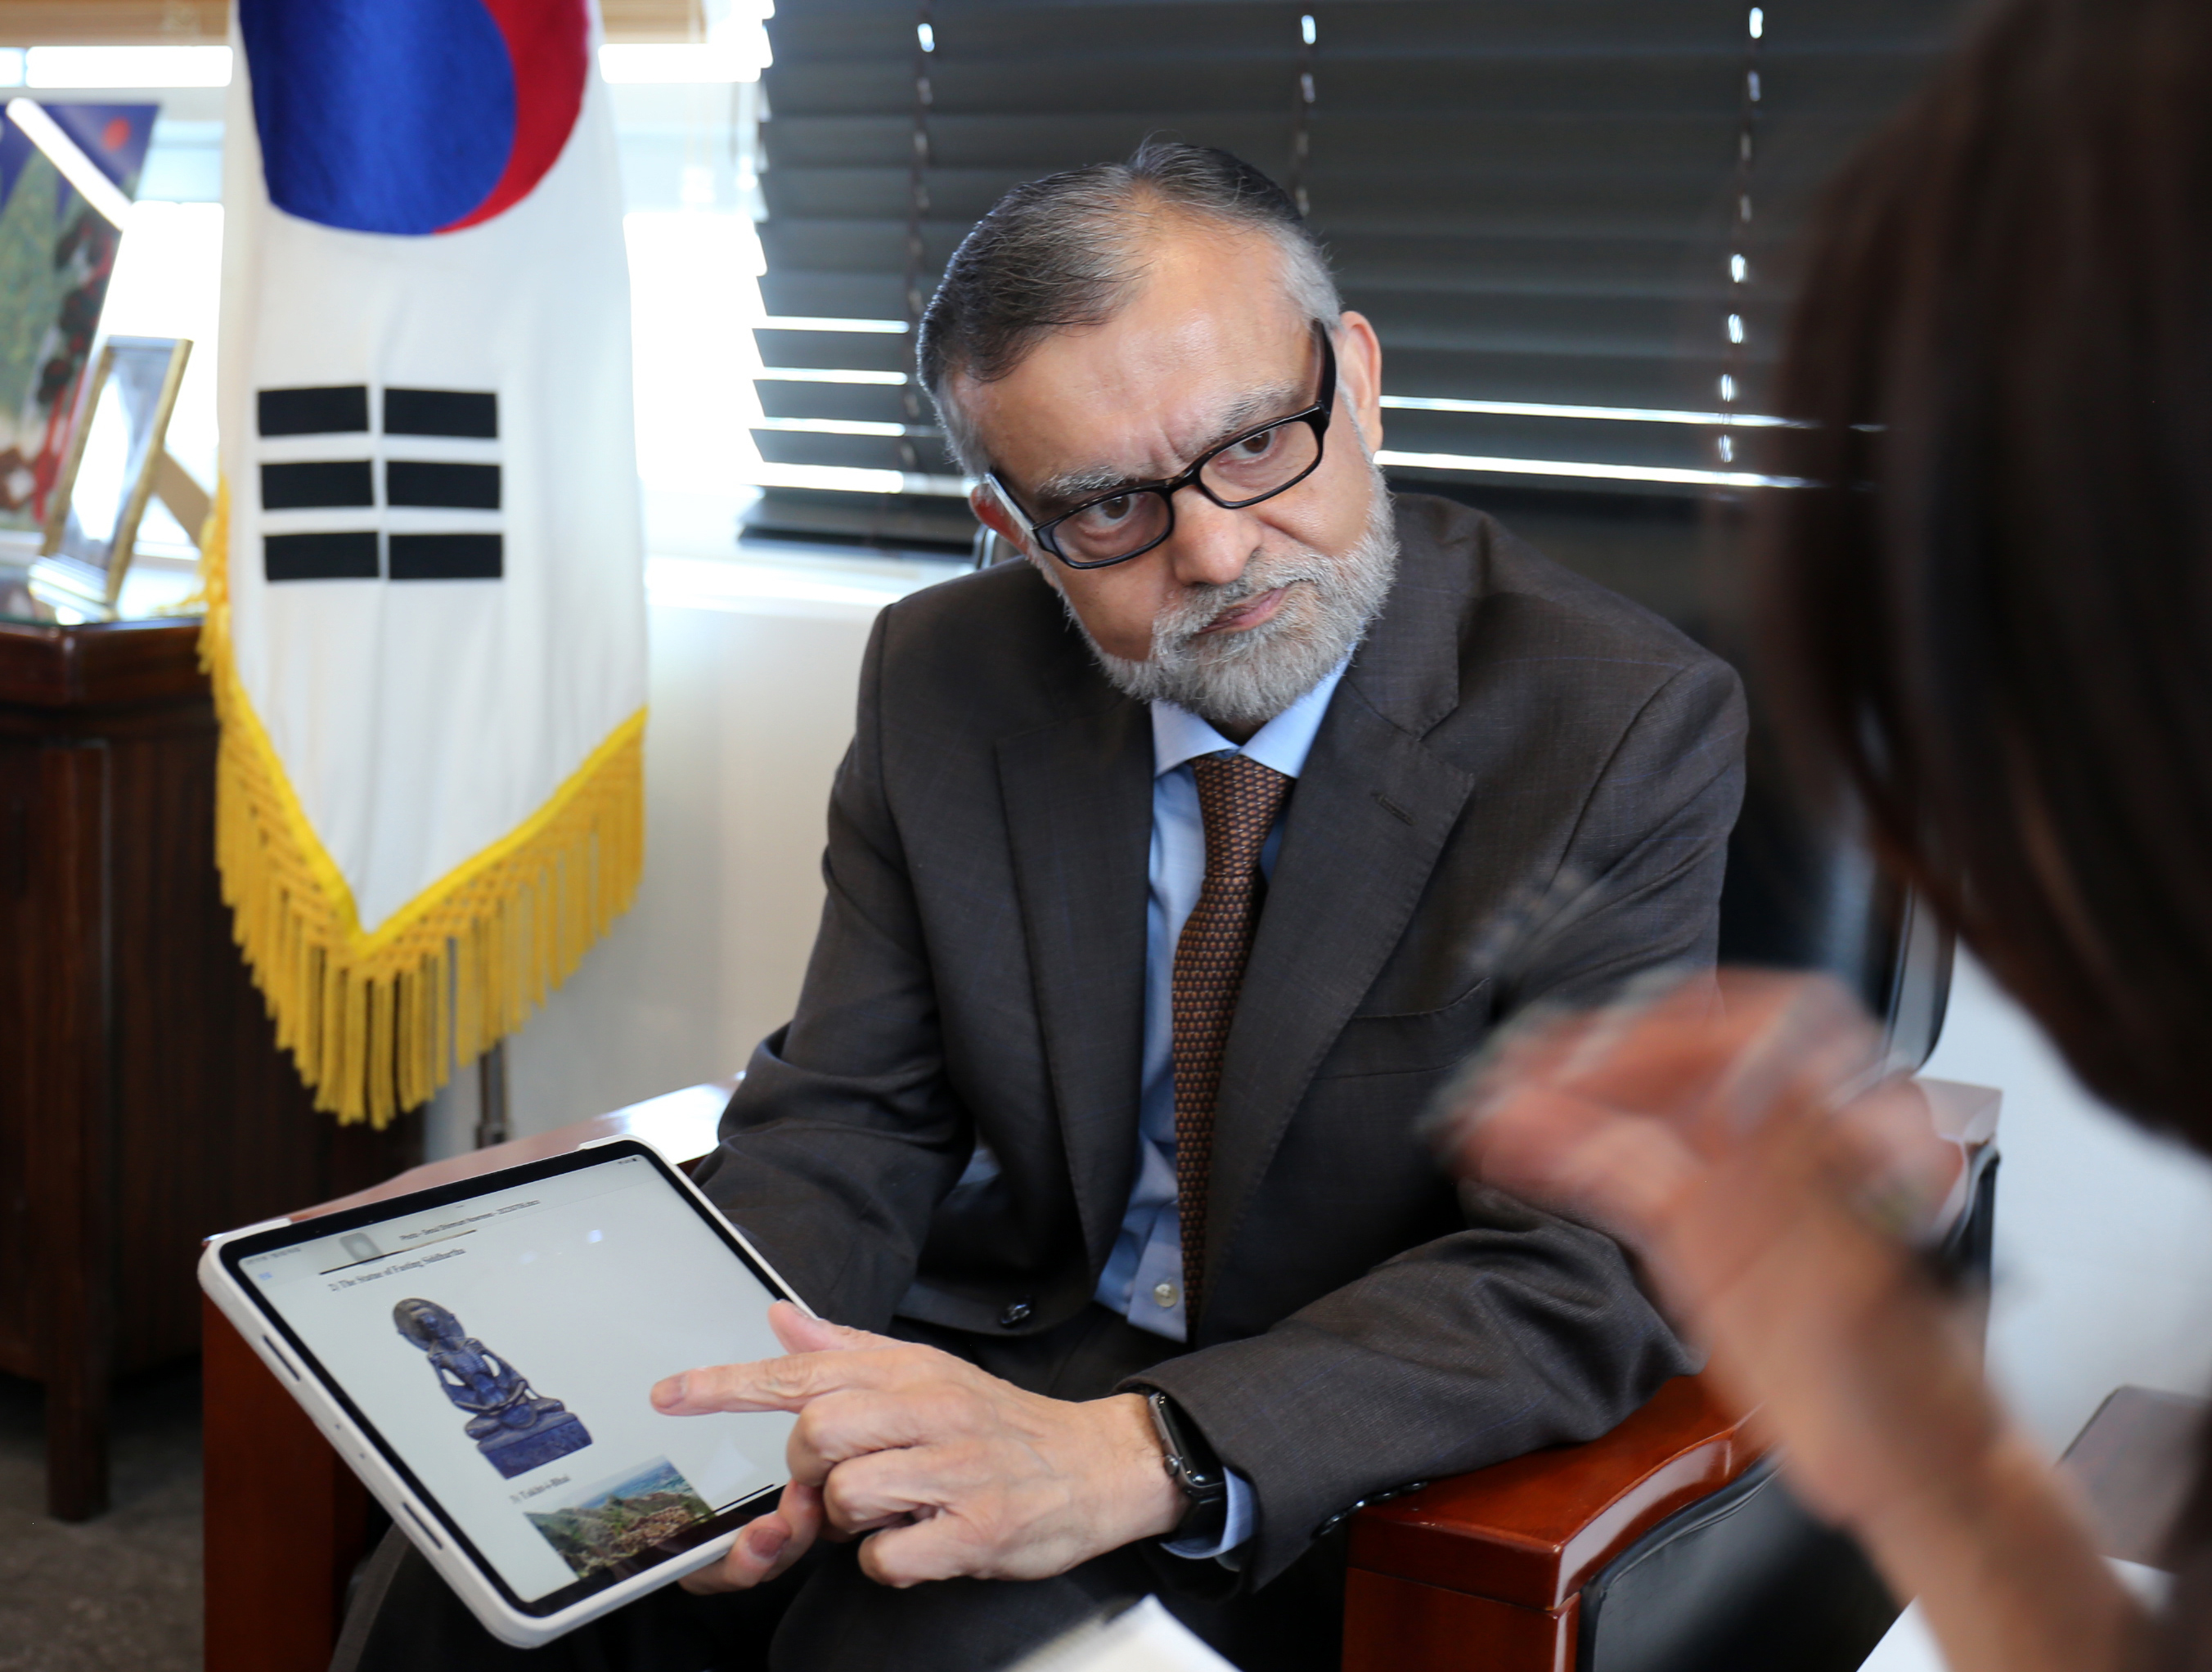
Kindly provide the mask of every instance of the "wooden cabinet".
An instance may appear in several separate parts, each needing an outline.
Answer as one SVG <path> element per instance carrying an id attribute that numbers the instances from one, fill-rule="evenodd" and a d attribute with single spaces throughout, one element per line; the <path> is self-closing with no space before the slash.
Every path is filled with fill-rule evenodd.
<path id="1" fill-rule="evenodd" d="M 193 1268 L 203 1236 L 374 1183 L 419 1158 L 419 1120 L 377 1134 L 316 1112 L 274 1032 L 233 939 L 212 858 L 216 721 L 197 657 L 197 623 L 147 623 L 63 628 L 0 623 L 0 1370 L 46 1383 L 49 1507 L 62 1520 L 96 1515 L 106 1504 L 106 1407 L 112 1377 L 196 1353 L 200 1317 Z"/>

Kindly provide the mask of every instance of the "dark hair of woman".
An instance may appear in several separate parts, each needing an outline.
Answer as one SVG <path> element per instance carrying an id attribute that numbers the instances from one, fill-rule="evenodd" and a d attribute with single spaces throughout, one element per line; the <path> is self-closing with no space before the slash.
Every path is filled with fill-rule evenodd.
<path id="1" fill-rule="evenodd" d="M 1831 186 L 1792 331 L 1780 402 L 1816 427 L 1780 433 L 1783 470 L 1822 485 L 1774 494 L 1759 600 L 1777 684 L 1806 732 L 1866 803 L 1881 842 L 2055 1039 L 2085 1083 L 2127 1113 L 2210 1152 L 2212 1144 L 2212 8 L 2200 0 L 2024 0 L 1994 11 L 1918 100 Z"/>
<path id="2" fill-rule="evenodd" d="M 2212 13 L 2203 0 L 2021 0 L 1993 12 L 1921 97 L 1831 186 L 1792 331 L 1781 403 L 1814 427 L 1783 433 L 1778 466 L 1821 485 L 1778 493 L 1765 528 L 1759 602 L 1773 678 L 1802 734 L 1866 805 L 1880 843 L 2055 1040 L 2084 1082 L 2127 1115 L 2212 1152 Z M 2212 1648 L 2212 1477 L 2205 1478 L 2179 1528 L 2179 1657 L 2197 1665 Z"/>

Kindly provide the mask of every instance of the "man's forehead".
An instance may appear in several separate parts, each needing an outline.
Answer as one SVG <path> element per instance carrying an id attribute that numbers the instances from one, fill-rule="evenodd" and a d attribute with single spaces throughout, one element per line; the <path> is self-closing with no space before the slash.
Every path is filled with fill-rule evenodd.
<path id="1" fill-rule="evenodd" d="M 1098 325 L 1054 333 L 1041 340 L 1005 378 L 963 388 L 964 402 L 994 465 L 1022 482 L 1133 479 L 1172 472 L 1195 450 L 1310 396 L 1313 362 L 1310 337 L 1273 271 L 1254 273 L 1251 252 L 1224 252 L 1244 259 L 1161 263 L 1117 316 Z"/>

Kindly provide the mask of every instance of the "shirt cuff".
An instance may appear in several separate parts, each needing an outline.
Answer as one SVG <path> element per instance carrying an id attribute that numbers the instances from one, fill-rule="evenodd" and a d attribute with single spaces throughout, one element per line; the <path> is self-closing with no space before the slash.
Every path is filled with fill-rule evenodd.
<path id="1" fill-rule="evenodd" d="M 1164 1543 L 1162 1547 L 1171 1555 L 1193 1560 L 1223 1558 L 1251 1537 L 1254 1517 L 1252 1488 L 1249 1481 L 1235 1470 L 1225 1471 L 1227 1494 L 1226 1516 L 1223 1532 L 1218 1541 L 1211 1543 L 1192 1539 Z"/>

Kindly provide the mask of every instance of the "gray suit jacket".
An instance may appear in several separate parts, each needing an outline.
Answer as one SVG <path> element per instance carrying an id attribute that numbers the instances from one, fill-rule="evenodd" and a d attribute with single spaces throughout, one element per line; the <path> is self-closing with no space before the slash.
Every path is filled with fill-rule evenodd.
<path id="1" fill-rule="evenodd" d="M 1441 1174 L 1413 1130 L 1436 1091 L 1500 1017 L 1534 1000 L 1593 1000 L 1644 970 L 1711 961 L 1726 840 L 1740 800 L 1744 708 L 1733 672 L 1653 616 L 1547 562 L 1485 516 L 1439 499 L 1401 497 L 1400 579 L 1332 701 L 1295 792 L 1227 1050 L 1214 1143 L 1205 1311 L 1191 1347 L 1141 1378 L 1170 1392 L 1255 1488 L 1259 1522 L 1244 1583 L 1273 1578 L 1356 1497 L 1607 1431 L 1687 1361 L 1607 1237 Z M 1105 682 L 1043 578 L 1020 563 L 935 586 L 884 611 L 865 660 L 856 733 L 831 798 L 823 919 L 795 1018 L 757 1050 L 702 1177 L 708 1189 L 825 1316 L 878 1330 L 896 1314 L 988 1336 L 1049 1328 L 1085 1306 L 1127 1207 L 1136 1152 L 1152 769 L 1149 714 Z M 994 1177 L 959 1183 L 979 1143 L 999 1160 Z"/>

